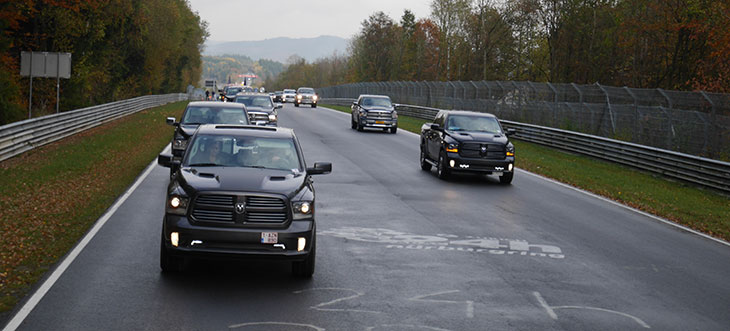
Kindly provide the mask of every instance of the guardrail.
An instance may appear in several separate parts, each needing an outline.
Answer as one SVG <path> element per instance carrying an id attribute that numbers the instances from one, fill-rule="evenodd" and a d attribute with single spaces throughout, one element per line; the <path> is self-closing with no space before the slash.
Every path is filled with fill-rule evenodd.
<path id="1" fill-rule="evenodd" d="M 144 96 L 50 115 L 8 124 L 0 127 L 0 161 L 16 156 L 32 149 L 119 118 L 145 109 L 158 106 L 172 102 L 187 100 L 189 95 L 182 93 Z"/>
<path id="2" fill-rule="evenodd" d="M 637 144 L 591 135 L 570 131 L 516 122 L 500 120 L 504 127 L 515 129 L 516 133 L 512 138 L 549 146 L 563 150 L 590 156 L 656 173 L 723 191 L 730 192 L 730 163 L 672 151 Z M 427 107 L 400 104 L 395 106 L 399 114 L 429 120 L 433 119 L 440 109 Z M 330 104 L 348 106 L 356 99 L 340 98 L 324 98 L 319 102 Z"/>

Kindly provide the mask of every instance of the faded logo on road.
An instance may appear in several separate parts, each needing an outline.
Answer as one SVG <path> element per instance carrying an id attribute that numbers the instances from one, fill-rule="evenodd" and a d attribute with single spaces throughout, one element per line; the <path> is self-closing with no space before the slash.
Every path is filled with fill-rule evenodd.
<path id="1" fill-rule="evenodd" d="M 319 234 L 364 242 L 368 242 L 385 244 L 386 248 L 395 249 L 450 251 L 482 253 L 497 255 L 510 255 L 523 256 L 546 257 L 557 259 L 566 258 L 559 246 L 529 243 L 524 240 L 488 237 L 460 236 L 448 234 L 425 235 L 406 233 L 388 229 L 377 228 L 342 227 L 319 232 Z"/>

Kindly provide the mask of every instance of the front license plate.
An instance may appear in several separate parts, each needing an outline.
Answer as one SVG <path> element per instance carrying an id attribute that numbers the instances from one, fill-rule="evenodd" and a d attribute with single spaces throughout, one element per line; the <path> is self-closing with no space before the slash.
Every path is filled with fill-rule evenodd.
<path id="1" fill-rule="evenodd" d="M 383 124 L 386 122 L 382 121 L 377 121 L 374 123 L 379 124 Z"/>
<path id="2" fill-rule="evenodd" d="M 262 232 L 261 235 L 261 243 L 266 244 L 274 244 L 278 243 L 278 233 L 276 232 Z"/>
<path id="3" fill-rule="evenodd" d="M 503 172 L 493 172 L 494 175 L 498 176 L 502 176 L 503 174 Z"/>

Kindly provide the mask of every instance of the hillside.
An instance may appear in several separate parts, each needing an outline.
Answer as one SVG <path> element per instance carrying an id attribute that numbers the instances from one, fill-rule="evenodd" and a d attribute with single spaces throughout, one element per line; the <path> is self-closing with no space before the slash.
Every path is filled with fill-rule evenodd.
<path id="1" fill-rule="evenodd" d="M 336 52 L 338 54 L 344 54 L 347 50 L 348 44 L 348 40 L 343 38 L 332 36 L 321 36 L 314 38 L 292 38 L 282 37 L 257 41 L 235 41 L 229 42 L 211 41 L 207 41 L 205 45 L 204 55 L 213 56 L 228 54 L 235 54 L 244 55 L 255 60 L 263 58 L 285 63 L 290 56 L 297 55 L 309 61 L 313 61 L 320 58 L 329 56 Z"/>

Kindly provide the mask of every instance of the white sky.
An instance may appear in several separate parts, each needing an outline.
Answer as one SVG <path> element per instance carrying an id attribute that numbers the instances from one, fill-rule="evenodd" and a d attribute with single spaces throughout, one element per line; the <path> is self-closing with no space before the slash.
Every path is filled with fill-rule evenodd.
<path id="1" fill-rule="evenodd" d="M 429 17 L 431 0 L 301 0 L 297 1 L 287 0 L 189 0 L 192 11 L 197 11 L 202 19 L 208 22 L 209 40 L 216 41 L 253 41 L 279 37 L 302 38 L 309 38 L 327 35 L 350 38 L 360 30 L 361 22 L 377 11 L 383 11 L 398 23 L 404 10 L 409 8 L 417 19 Z"/>

